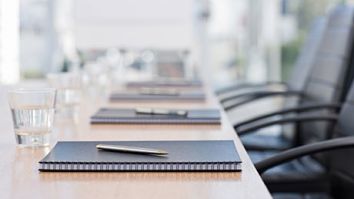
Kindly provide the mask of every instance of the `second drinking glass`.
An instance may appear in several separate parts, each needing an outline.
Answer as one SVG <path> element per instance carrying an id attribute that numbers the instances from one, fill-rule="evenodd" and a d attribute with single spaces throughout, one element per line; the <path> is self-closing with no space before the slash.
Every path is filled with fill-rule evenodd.
<path id="1" fill-rule="evenodd" d="M 57 89 L 56 105 L 56 109 L 58 118 L 72 120 L 76 122 L 78 118 L 79 107 L 81 99 L 81 78 L 80 74 L 76 73 L 54 73 L 49 75 L 48 73 L 47 78 L 50 84 Z"/>

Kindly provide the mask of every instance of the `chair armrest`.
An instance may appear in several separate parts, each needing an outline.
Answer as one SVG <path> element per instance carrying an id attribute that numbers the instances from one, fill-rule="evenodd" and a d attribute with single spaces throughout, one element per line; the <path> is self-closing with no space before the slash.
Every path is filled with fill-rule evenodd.
<path id="1" fill-rule="evenodd" d="M 333 103 L 329 103 L 331 104 L 320 104 L 312 105 L 302 106 L 291 108 L 280 110 L 258 116 L 242 122 L 235 124 L 234 127 L 236 129 L 244 125 L 249 125 L 250 123 L 257 122 L 263 119 L 269 118 L 274 116 L 292 113 L 300 113 L 314 110 L 321 109 L 337 109 L 341 108 L 341 104 Z"/>
<path id="2" fill-rule="evenodd" d="M 287 88 L 287 84 L 283 82 L 272 82 L 271 81 L 267 82 L 258 84 L 252 83 L 242 83 L 229 86 L 228 86 L 224 88 L 218 89 L 219 90 L 215 91 L 216 95 L 221 95 L 229 92 L 236 91 L 240 89 L 254 88 L 257 87 L 268 86 L 277 85 L 286 86 Z"/>
<path id="3" fill-rule="evenodd" d="M 342 138 L 338 138 L 329 140 L 306 145 L 298 147 L 281 152 L 278 154 L 274 156 L 261 161 L 255 164 L 255 166 L 259 173 L 261 174 L 266 171 L 266 170 L 278 165 L 295 159 L 301 157 L 321 152 L 323 152 L 340 149 L 349 148 L 354 148 L 354 137 L 346 137 Z"/>
<path id="4" fill-rule="evenodd" d="M 237 93 L 237 94 L 226 97 L 220 100 L 221 103 L 224 103 L 231 100 L 235 100 L 244 97 L 251 96 L 255 96 L 272 95 L 290 95 L 297 94 L 300 92 L 298 91 L 266 91 L 262 90 L 264 91 L 254 91 L 242 93 Z"/>
<path id="5" fill-rule="evenodd" d="M 270 94 L 274 92 L 278 92 L 276 91 L 271 91 L 263 90 L 261 91 L 253 91 L 241 93 L 234 94 L 234 95 L 223 98 L 219 100 L 222 104 L 228 101 L 235 100 L 242 98 L 249 97 L 256 97 L 264 95 Z M 283 92 L 282 90 L 281 92 Z"/>
<path id="6" fill-rule="evenodd" d="M 293 96 L 301 96 L 304 94 L 300 91 L 267 91 L 269 92 L 264 91 L 260 91 L 260 92 L 251 93 L 238 95 L 239 96 L 230 96 L 230 98 L 224 102 L 235 99 L 244 97 L 248 97 L 248 99 L 237 102 L 234 104 L 228 106 L 224 106 L 224 109 L 227 111 L 241 105 L 252 102 L 256 100 L 262 99 L 267 97 L 284 96 L 282 97 Z M 234 97 L 236 98 L 231 98 Z"/>
<path id="7" fill-rule="evenodd" d="M 290 123 L 301 122 L 320 121 L 329 121 L 336 122 L 338 118 L 338 116 L 336 115 L 328 115 L 324 116 L 299 116 L 288 118 L 284 118 L 272 121 L 266 122 L 249 127 L 246 127 L 240 130 L 239 129 L 235 129 L 238 135 L 240 135 L 240 136 L 254 132 L 257 130 L 267 127 L 275 125 Z"/>

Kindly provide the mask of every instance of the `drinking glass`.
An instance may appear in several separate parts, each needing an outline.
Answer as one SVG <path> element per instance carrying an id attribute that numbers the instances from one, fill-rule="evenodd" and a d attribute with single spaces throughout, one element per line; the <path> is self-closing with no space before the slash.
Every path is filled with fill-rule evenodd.
<path id="1" fill-rule="evenodd" d="M 84 81 L 83 80 L 85 91 L 85 92 L 91 100 L 97 100 L 106 99 L 106 98 L 109 93 L 110 83 L 110 71 L 107 66 L 99 62 L 87 62 L 84 67 L 84 77 L 83 75 Z"/>
<path id="2" fill-rule="evenodd" d="M 50 137 L 50 133 L 52 130 L 54 118 L 54 110 L 56 94 L 56 90 L 53 88 L 43 88 L 39 89 L 18 89 L 12 90 L 8 92 L 8 99 L 12 114 L 13 121 L 16 140 L 18 145 L 27 147 L 45 146 L 49 145 Z"/>
<path id="3" fill-rule="evenodd" d="M 78 110 L 81 98 L 81 77 L 79 73 L 54 73 L 49 75 L 48 73 L 47 78 L 51 86 L 57 89 L 56 102 L 56 110 L 59 117 L 71 120 L 77 120 L 78 115 Z"/>

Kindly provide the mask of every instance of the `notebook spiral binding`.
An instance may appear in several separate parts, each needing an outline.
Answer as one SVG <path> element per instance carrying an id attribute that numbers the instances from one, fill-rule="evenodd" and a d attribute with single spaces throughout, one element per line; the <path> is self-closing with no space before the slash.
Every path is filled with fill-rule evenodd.
<path id="1" fill-rule="evenodd" d="M 75 163 L 59 162 L 40 162 L 39 170 L 44 171 L 241 171 L 241 164 L 233 162 L 211 163 L 119 163 L 109 162 L 105 163 L 89 162 L 79 162 Z"/>
<path id="2" fill-rule="evenodd" d="M 110 101 L 130 100 L 185 100 L 189 101 L 194 100 L 200 101 L 201 100 L 205 100 L 205 96 L 203 95 L 187 96 L 181 95 L 177 96 L 173 95 L 145 95 L 145 97 L 141 97 L 141 95 L 135 96 L 127 96 L 111 95 L 109 98 Z"/>

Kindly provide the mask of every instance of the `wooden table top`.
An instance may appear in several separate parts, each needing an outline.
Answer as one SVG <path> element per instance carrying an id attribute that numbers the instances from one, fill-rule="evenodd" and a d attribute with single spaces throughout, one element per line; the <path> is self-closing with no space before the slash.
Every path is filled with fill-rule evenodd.
<path id="1" fill-rule="evenodd" d="M 80 107 L 80 118 L 78 123 L 61 119 L 57 117 L 51 137 L 51 147 L 56 141 L 65 140 L 191 140 L 233 139 L 242 161 L 242 172 L 120 172 L 38 172 L 38 162 L 50 151 L 50 147 L 33 149 L 16 147 L 9 106 L 7 100 L 7 87 L 0 85 L 0 110 L 1 114 L 0 127 L 1 131 L 0 136 L 0 198 L 4 199 L 11 198 L 50 198 L 67 199 L 78 198 L 93 199 L 102 198 L 106 199 L 115 198 L 225 198 L 272 198 L 255 169 L 239 139 L 234 132 L 224 112 L 222 112 L 222 125 L 186 125 L 182 126 L 174 125 L 89 125 L 89 116 L 101 106 L 116 107 L 155 107 L 182 108 L 219 107 L 215 97 L 210 90 L 205 89 L 208 94 L 205 102 L 181 103 L 177 102 L 155 103 L 148 102 L 144 103 L 122 102 L 111 104 L 104 102 L 97 102 L 85 97 Z"/>

